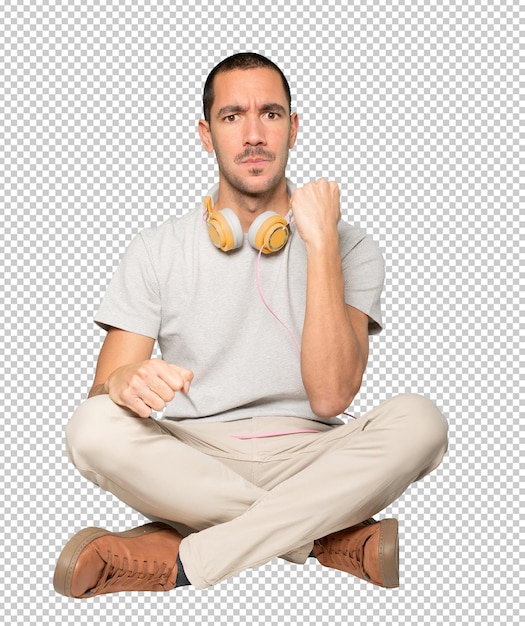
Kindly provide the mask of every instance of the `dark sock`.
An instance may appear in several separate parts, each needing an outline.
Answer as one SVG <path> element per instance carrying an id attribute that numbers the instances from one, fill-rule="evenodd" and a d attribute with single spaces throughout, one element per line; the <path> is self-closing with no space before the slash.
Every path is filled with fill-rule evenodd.
<path id="1" fill-rule="evenodd" d="M 176 587 L 192 585 L 191 584 L 185 573 L 183 565 L 180 559 L 180 555 L 178 555 L 176 560 L 178 570 L 176 580 Z"/>

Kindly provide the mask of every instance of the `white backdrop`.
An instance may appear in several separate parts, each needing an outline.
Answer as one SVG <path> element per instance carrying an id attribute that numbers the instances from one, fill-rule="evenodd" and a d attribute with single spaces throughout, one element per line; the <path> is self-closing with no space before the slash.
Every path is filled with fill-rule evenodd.
<path id="1" fill-rule="evenodd" d="M 0 583 L 3 624 L 262 624 L 518 624 L 521 547 L 519 543 L 520 415 L 524 394 L 520 386 L 521 279 L 519 262 L 523 222 L 518 211 L 520 203 L 520 11 L 518 3 L 463 0 L 390 2 L 319 0 L 294 8 L 279 0 L 242 8 L 233 0 L 184 2 L 6 0 L 0 3 L 0 180 L 2 288 L 2 494 L 3 573 Z M 226 55 L 243 50 L 259 51 L 278 63 L 289 78 L 301 125 L 299 141 L 290 158 L 289 176 L 300 184 L 323 175 L 341 183 L 344 218 L 365 228 L 380 244 L 388 266 L 383 302 L 387 330 L 371 340 L 371 358 L 364 385 L 352 408 L 357 415 L 393 394 L 411 390 L 433 397 L 450 421 L 450 450 L 442 466 L 381 514 L 400 517 L 402 580 L 400 590 L 383 590 L 311 562 L 302 567 L 276 561 L 201 592 L 188 588 L 164 594 L 123 594 L 80 601 L 57 596 L 51 586 L 54 563 L 68 536 L 89 524 L 117 530 L 143 522 L 140 516 L 80 477 L 68 463 L 63 450 L 63 428 L 90 385 L 103 334 L 91 320 L 125 246 L 138 231 L 194 207 L 215 180 L 215 163 L 200 147 L 196 130 L 203 84 L 210 69 Z"/>

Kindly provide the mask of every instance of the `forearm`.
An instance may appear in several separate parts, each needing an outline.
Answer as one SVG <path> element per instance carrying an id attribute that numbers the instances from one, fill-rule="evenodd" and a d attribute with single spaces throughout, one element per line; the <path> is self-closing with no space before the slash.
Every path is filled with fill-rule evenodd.
<path id="1" fill-rule="evenodd" d="M 89 392 L 88 397 L 89 398 L 99 395 L 103 395 L 109 393 L 105 386 L 105 384 L 95 384 L 97 385 L 93 385 Z"/>
<path id="2" fill-rule="evenodd" d="M 308 244 L 307 283 L 306 311 L 302 339 L 301 364 L 303 381 L 313 411 L 320 417 L 330 417 L 341 413 L 352 401 L 359 388 L 367 357 L 363 352 L 356 333 L 349 319 L 348 308 L 344 299 L 344 280 L 341 263 L 337 230 L 321 237 L 313 244 Z"/>

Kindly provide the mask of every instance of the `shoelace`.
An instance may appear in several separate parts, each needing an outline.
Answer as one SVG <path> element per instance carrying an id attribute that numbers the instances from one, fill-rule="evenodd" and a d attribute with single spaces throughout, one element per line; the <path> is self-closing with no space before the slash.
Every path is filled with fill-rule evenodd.
<path id="1" fill-rule="evenodd" d="M 364 568 L 364 550 L 367 543 L 371 536 L 371 535 L 362 543 L 352 543 L 350 550 L 347 544 L 342 547 L 342 541 L 336 538 L 332 538 L 324 541 L 319 541 L 318 544 L 323 549 L 323 553 L 318 553 L 320 558 L 324 552 L 336 561 L 344 559 L 348 559 L 355 570 L 361 572 L 364 578 L 370 580 L 370 577 Z M 322 563 L 322 558 L 320 560 Z"/>
<path id="2" fill-rule="evenodd" d="M 144 561 L 141 567 L 138 561 L 134 560 L 131 568 L 127 557 L 122 558 L 122 567 L 120 564 L 120 559 L 118 555 L 112 555 L 108 550 L 106 561 L 106 565 L 97 586 L 90 590 L 90 594 L 95 595 L 113 591 L 140 590 L 158 590 L 159 587 L 163 589 L 168 590 L 173 587 L 169 580 L 175 566 L 175 561 L 171 567 L 166 562 L 159 563 L 155 560 L 152 565 L 149 561 Z M 152 567 L 154 571 L 147 571 Z"/>

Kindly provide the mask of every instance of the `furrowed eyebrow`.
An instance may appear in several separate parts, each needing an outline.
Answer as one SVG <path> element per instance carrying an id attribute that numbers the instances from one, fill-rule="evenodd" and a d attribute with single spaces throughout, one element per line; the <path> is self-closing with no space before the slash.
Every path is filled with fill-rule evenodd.
<path id="1" fill-rule="evenodd" d="M 221 108 L 217 113 L 217 118 L 221 118 L 230 115 L 246 112 L 247 110 L 246 108 L 239 105 L 228 105 Z M 283 115 L 287 115 L 286 109 L 281 105 L 277 103 L 267 103 L 262 106 L 260 110 L 263 112 L 273 111 Z"/>
<path id="2" fill-rule="evenodd" d="M 228 105 L 223 107 L 217 112 L 217 118 L 219 118 L 238 113 L 244 112 L 247 110 L 239 105 Z"/>
<path id="3" fill-rule="evenodd" d="M 281 114 L 282 115 L 286 115 L 287 113 L 284 107 L 281 105 L 277 103 L 270 103 L 263 105 L 261 108 L 262 111 L 273 111 Z"/>

